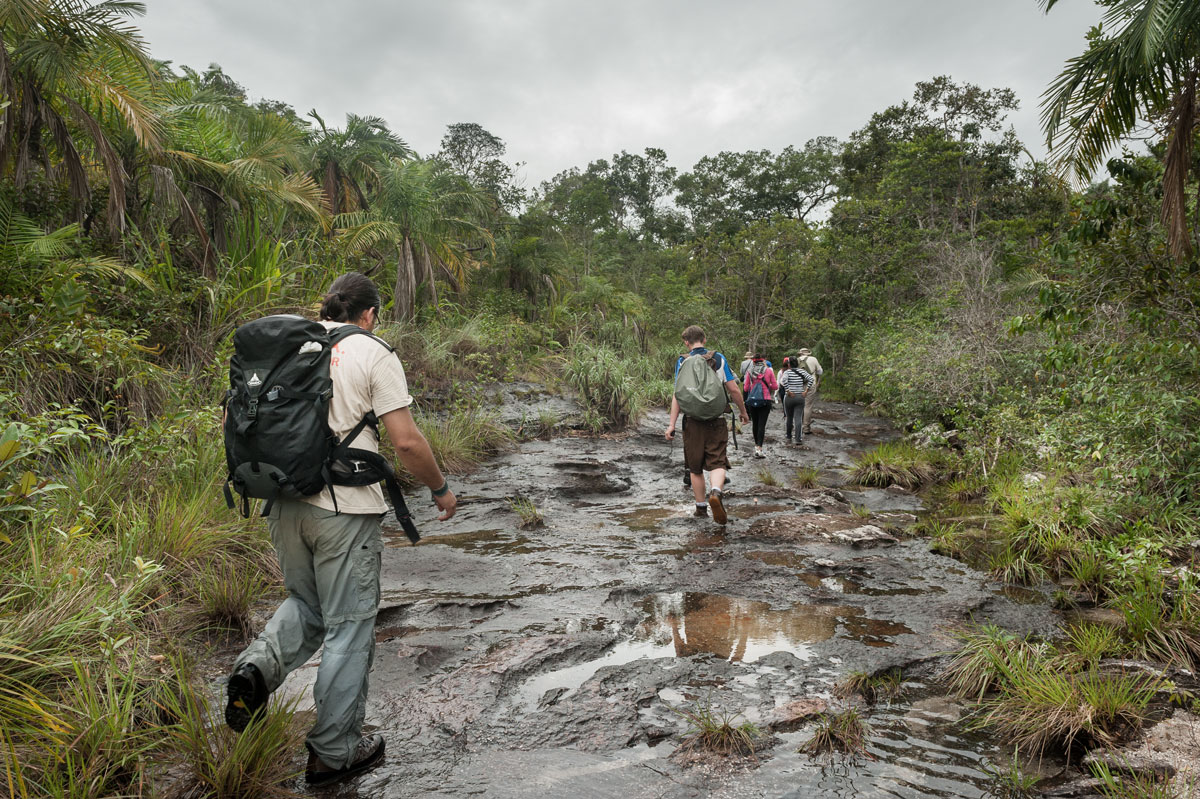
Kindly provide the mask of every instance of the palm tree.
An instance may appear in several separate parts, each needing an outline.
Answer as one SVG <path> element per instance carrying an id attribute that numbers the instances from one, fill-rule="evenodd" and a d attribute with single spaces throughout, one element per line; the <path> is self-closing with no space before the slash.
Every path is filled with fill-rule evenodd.
<path id="1" fill-rule="evenodd" d="M 78 218 L 91 195 L 83 154 L 100 163 L 108 179 L 108 223 L 114 231 L 124 230 L 126 177 L 120 157 L 109 138 L 109 132 L 125 127 L 143 148 L 157 149 L 159 136 L 157 120 L 148 104 L 153 70 L 139 33 L 124 19 L 144 13 L 143 3 L 126 0 L 91 2 L 84 0 L 0 0 L 0 92 L 10 101 L 0 114 L 0 172 L 10 169 L 18 190 L 27 183 L 40 160 L 50 180 L 64 173 Z"/>
<path id="2" fill-rule="evenodd" d="M 486 219 L 489 210 L 488 195 L 437 160 L 406 160 L 392 159 L 380 173 L 379 190 L 370 209 L 341 215 L 334 222 L 342 230 L 341 237 L 350 250 L 361 252 L 382 244 L 394 246 L 397 252 L 397 273 L 394 290 L 393 315 L 397 321 L 407 321 L 415 317 L 418 288 L 423 285 L 429 290 L 436 306 L 435 271 L 459 290 L 466 281 L 467 272 L 475 263 L 473 242 L 482 242 L 482 247 L 492 248 L 493 239 L 481 220 Z"/>
<path id="3" fill-rule="evenodd" d="M 1090 33 L 1088 50 L 1070 60 L 1043 97 L 1042 120 L 1049 144 L 1060 167 L 1073 168 L 1080 180 L 1087 180 L 1112 146 L 1130 133 L 1143 120 L 1159 123 L 1167 137 L 1161 217 L 1174 258 L 1190 258 L 1193 248 L 1188 226 L 1186 194 L 1195 131 L 1200 114 L 1197 102 L 1197 84 L 1200 77 L 1200 4 L 1192 0 L 1112 0 L 1101 26 Z M 1040 0 L 1048 12 L 1059 0 Z"/>
<path id="4" fill-rule="evenodd" d="M 320 188 L 307 173 L 306 130 L 286 116 L 246 105 L 241 97 L 224 90 L 188 69 L 184 77 L 163 79 L 157 97 L 163 130 L 164 149 L 156 156 L 149 157 L 152 189 L 156 202 L 178 213 L 200 238 L 204 247 L 203 264 L 211 267 L 211 254 L 225 250 L 227 217 L 237 213 L 295 211 L 325 227 L 328 223 Z M 201 210 L 207 222 L 200 220 Z"/>
<path id="5" fill-rule="evenodd" d="M 385 121 L 377 117 L 362 117 L 348 113 L 344 130 L 330 129 L 314 109 L 308 113 L 318 123 L 319 129 L 311 135 L 313 178 L 321 184 L 325 197 L 325 209 L 332 216 L 353 211 L 368 210 L 367 193 L 378 188 L 380 170 L 386 168 L 391 158 L 407 158 L 413 155 L 403 140 L 389 130 Z"/>

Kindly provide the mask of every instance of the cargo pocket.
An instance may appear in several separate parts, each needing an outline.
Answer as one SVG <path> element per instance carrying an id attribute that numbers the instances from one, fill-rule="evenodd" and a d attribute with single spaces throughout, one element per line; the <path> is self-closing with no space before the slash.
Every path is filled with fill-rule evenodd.
<path id="1" fill-rule="evenodd" d="M 356 615 L 372 614 L 377 611 L 380 599 L 380 576 L 382 541 L 377 535 L 370 541 L 359 546 L 353 554 L 352 576 L 356 593 L 355 604 Z"/>

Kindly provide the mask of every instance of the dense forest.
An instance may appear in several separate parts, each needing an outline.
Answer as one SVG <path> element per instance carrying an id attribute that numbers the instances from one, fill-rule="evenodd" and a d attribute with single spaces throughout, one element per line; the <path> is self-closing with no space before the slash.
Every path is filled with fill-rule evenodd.
<path id="1" fill-rule="evenodd" d="M 656 147 L 598 157 L 536 186 L 522 186 L 502 138 L 472 122 L 449 124 L 438 152 L 418 154 L 372 109 L 335 121 L 277 100 L 252 101 L 236 75 L 154 61 L 137 29 L 138 2 L 0 2 L 0 414 L 0 793 L 19 796 L 147 795 L 175 762 L 191 795 L 259 796 L 279 782 L 286 725 L 248 741 L 212 727 L 192 643 L 213 628 L 244 630 L 252 602 L 276 588 L 277 568 L 261 527 L 226 510 L 219 405 L 236 326 L 270 312 L 312 313 L 331 279 L 349 270 L 370 274 L 386 295 L 380 334 L 397 348 L 418 402 L 418 420 L 446 471 L 461 475 L 521 438 L 556 428 L 554 417 L 506 428 L 492 414 L 479 384 L 526 380 L 576 395 L 585 412 L 573 435 L 615 434 L 670 397 L 681 328 L 698 322 L 731 358 L 750 348 L 778 358 L 805 345 L 826 365 L 825 395 L 863 403 L 915 435 L 861 465 L 862 478 L 930 486 L 946 510 L 920 526 L 938 552 L 976 560 L 1005 582 L 1055 585 L 1056 602 L 1107 605 L 1125 618 L 1119 633 L 1097 633 L 1085 643 L 1023 648 L 994 629 L 966 636 L 978 659 L 958 672 L 968 693 L 992 690 L 990 723 L 1028 743 L 1106 737 L 1137 716 L 1139 695 L 1049 732 L 1041 723 L 1055 704 L 1103 703 L 1087 660 L 1114 653 L 1193 668 L 1200 663 L 1200 608 L 1193 569 L 1200 529 L 1200 158 L 1197 154 L 1200 11 L 1188 2 L 1107 2 L 1109 20 L 1050 84 L 1041 106 L 1052 158 L 1037 161 L 1005 121 L 1026 97 L 933 75 L 843 140 L 812 134 L 779 151 L 714 152 L 685 169 Z M 986 547 L 958 520 L 981 509 L 995 518 Z M 1031 682 L 1052 661 L 1066 700 Z"/>

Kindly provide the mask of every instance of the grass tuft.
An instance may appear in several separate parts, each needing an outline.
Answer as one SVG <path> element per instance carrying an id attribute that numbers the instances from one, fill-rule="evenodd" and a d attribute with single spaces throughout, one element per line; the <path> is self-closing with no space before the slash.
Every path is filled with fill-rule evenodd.
<path id="1" fill-rule="evenodd" d="M 702 751 L 724 756 L 748 756 L 754 754 L 758 746 L 766 736 L 757 726 L 747 721 L 737 725 L 737 715 L 724 712 L 718 715 L 708 703 L 698 703 L 695 707 L 688 709 L 672 709 L 688 722 L 688 728 L 681 740 L 680 749 L 684 751 Z"/>
<path id="2" fill-rule="evenodd" d="M 756 473 L 756 477 L 761 484 L 768 486 L 779 486 L 781 483 L 769 467 L 763 466 L 758 469 Z"/>
<path id="3" fill-rule="evenodd" d="M 818 487 L 819 484 L 820 470 L 812 467 L 801 467 L 796 469 L 794 480 L 796 487 L 803 489 L 810 489 Z"/>
<path id="4" fill-rule="evenodd" d="M 855 458 L 849 480 L 853 484 L 875 487 L 884 487 L 895 485 L 911 490 L 933 482 L 937 473 L 927 453 L 911 444 L 904 442 L 888 442 L 865 454 Z"/>
<path id="5" fill-rule="evenodd" d="M 846 755 L 868 755 L 866 746 L 870 731 L 870 726 L 860 715 L 856 708 L 850 708 L 839 713 L 823 714 L 818 718 L 818 724 L 813 736 L 796 751 L 814 756 L 831 755 L 835 753 Z"/>
<path id="6" fill-rule="evenodd" d="M 525 530 L 538 528 L 544 525 L 544 515 L 532 500 L 524 497 L 515 497 L 508 500 L 509 508 L 520 517 L 520 522 L 518 527 Z"/>
<path id="7" fill-rule="evenodd" d="M 836 696 L 845 697 L 860 695 L 870 705 L 882 700 L 889 701 L 897 697 L 901 693 L 903 682 L 902 670 L 898 668 L 892 668 L 874 675 L 864 671 L 855 671 L 848 674 L 846 678 L 835 687 L 834 691 Z"/>

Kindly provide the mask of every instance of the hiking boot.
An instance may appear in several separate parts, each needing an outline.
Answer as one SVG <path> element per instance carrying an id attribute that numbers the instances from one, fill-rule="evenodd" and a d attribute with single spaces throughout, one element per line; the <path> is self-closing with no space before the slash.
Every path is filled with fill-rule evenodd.
<path id="1" fill-rule="evenodd" d="M 236 732 L 242 732 L 267 703 L 269 695 L 263 676 L 257 667 L 250 663 L 243 663 L 234 670 L 227 682 L 227 694 L 228 698 L 225 714 L 226 724 Z"/>
<path id="2" fill-rule="evenodd" d="M 709 504 L 712 510 L 712 515 L 715 522 L 720 525 L 725 525 L 727 521 L 727 515 L 723 505 L 722 496 L 722 492 L 717 489 L 712 489 L 709 494 L 708 499 Z"/>
<path id="3" fill-rule="evenodd" d="M 350 764 L 343 769 L 334 769 L 329 767 L 310 749 L 305 775 L 307 783 L 312 786 L 325 785 L 370 770 L 383 761 L 385 750 L 385 742 L 382 736 L 378 734 L 371 735 L 361 738 Z"/>
<path id="4" fill-rule="evenodd" d="M 691 488 L 691 482 L 690 473 L 685 469 L 683 480 L 683 488 L 690 490 Z"/>
<path id="5" fill-rule="evenodd" d="M 694 512 L 694 516 L 700 518 L 707 518 L 708 514 L 708 505 L 697 505 Z"/>

